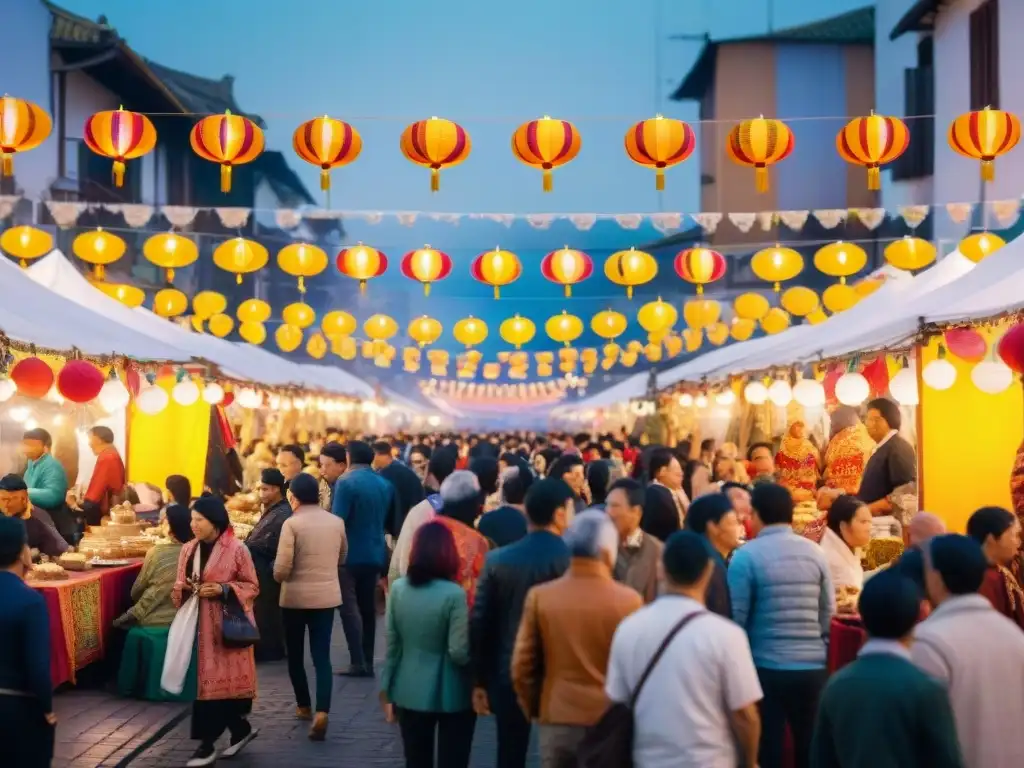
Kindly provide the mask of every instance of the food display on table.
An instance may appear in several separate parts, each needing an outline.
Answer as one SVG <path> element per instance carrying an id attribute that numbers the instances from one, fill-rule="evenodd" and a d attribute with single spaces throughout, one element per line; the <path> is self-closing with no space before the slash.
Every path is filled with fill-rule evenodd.
<path id="1" fill-rule="evenodd" d="M 861 590 L 857 587 L 852 585 L 842 585 L 836 588 L 837 610 L 837 614 L 842 614 L 849 615 L 858 613 L 858 603 Z"/>
<path id="2" fill-rule="evenodd" d="M 865 549 L 862 558 L 862 563 L 865 571 L 872 571 L 888 565 L 902 556 L 904 549 L 904 543 L 902 537 L 890 536 L 873 537 Z"/>
<path id="3" fill-rule="evenodd" d="M 89 562 L 87 557 L 84 553 L 68 551 L 64 553 L 58 558 L 57 563 L 67 571 L 86 571 L 89 567 Z"/>
<path id="4" fill-rule="evenodd" d="M 155 539 L 147 534 L 151 526 L 147 523 L 138 521 L 131 504 L 126 503 L 111 509 L 109 519 L 104 519 L 99 526 L 89 526 L 78 547 L 78 552 L 90 559 L 100 558 L 107 559 L 143 557 L 155 543 Z"/>
<path id="5" fill-rule="evenodd" d="M 817 520 L 820 514 L 816 503 L 812 500 L 806 500 L 795 505 L 792 523 L 795 532 L 802 533 L 805 527 L 809 524 Z"/>
<path id="6" fill-rule="evenodd" d="M 60 564 L 49 562 L 34 566 L 29 573 L 30 578 L 37 581 L 53 581 L 64 580 L 68 578 L 68 572 Z"/>

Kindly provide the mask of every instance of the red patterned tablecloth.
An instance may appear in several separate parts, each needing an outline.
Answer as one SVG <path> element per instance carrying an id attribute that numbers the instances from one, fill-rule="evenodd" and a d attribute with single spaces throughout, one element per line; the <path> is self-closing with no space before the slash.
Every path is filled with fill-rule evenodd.
<path id="1" fill-rule="evenodd" d="M 131 588 L 142 566 L 142 558 L 128 565 L 112 568 L 95 568 L 83 573 L 70 572 L 66 580 L 50 582 L 30 582 L 45 598 L 49 616 L 51 673 L 54 689 L 66 682 L 75 683 L 77 671 L 103 658 L 113 621 L 131 605 L 130 594 Z"/>

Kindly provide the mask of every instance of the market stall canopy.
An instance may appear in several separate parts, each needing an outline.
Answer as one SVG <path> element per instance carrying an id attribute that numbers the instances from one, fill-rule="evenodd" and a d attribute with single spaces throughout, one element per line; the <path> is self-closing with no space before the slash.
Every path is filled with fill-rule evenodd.
<path id="1" fill-rule="evenodd" d="M 979 270 L 997 256 L 1002 256 L 991 268 L 986 267 L 984 274 L 989 275 L 985 286 L 950 303 L 925 310 L 923 317 L 927 323 L 949 323 L 970 320 L 983 320 L 1020 310 L 1024 305 L 1024 244 L 1019 237 L 1005 246 L 979 265 Z"/>
<path id="2" fill-rule="evenodd" d="M 564 407 L 565 411 L 576 411 L 603 408 L 614 405 L 627 403 L 633 399 L 641 397 L 646 393 L 649 380 L 649 373 L 643 372 L 633 375 L 602 391 Z"/>
<path id="3" fill-rule="evenodd" d="M 298 367 L 313 381 L 323 382 L 321 388 L 331 391 L 371 400 L 377 394 L 372 386 L 353 375 L 337 367 L 327 365 L 305 364 L 299 364 Z"/>
<path id="4" fill-rule="evenodd" d="M 78 302 L 72 301 L 40 284 L 26 271 L 4 258 L 0 262 L 0 283 L 4 288 L 4 297 L 0 307 L 0 329 L 14 340 L 55 350 L 69 351 L 74 348 L 86 355 L 118 355 L 144 361 L 188 362 L 192 356 L 184 350 L 141 333 L 131 324 L 126 325 Z"/>

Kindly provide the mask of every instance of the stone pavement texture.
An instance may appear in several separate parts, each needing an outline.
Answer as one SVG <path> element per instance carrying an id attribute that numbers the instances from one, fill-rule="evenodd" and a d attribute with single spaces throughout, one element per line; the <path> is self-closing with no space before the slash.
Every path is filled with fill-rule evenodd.
<path id="1" fill-rule="evenodd" d="M 309 723 L 294 720 L 294 699 L 284 662 L 258 665 L 259 695 L 250 720 L 261 733 L 240 755 L 222 764 L 250 768 L 403 768 L 404 758 L 398 727 L 385 723 L 378 702 L 377 681 L 335 676 L 329 730 L 326 742 L 314 743 L 307 739 Z M 179 705 L 149 705 L 109 698 L 103 705 L 86 707 L 97 712 L 97 717 L 82 715 L 81 725 L 70 730 L 71 719 L 62 719 L 59 730 L 67 730 L 67 738 L 78 746 L 64 750 L 58 768 L 125 768 L 172 768 L 184 765 L 197 745 L 189 737 L 189 717 L 183 717 L 168 733 L 130 759 L 125 758 L 138 743 L 170 720 L 188 712 Z M 493 717 L 477 720 L 471 768 L 493 768 L 496 762 L 496 732 Z M 111 733 L 103 735 L 102 707 L 116 716 L 119 707 L 133 707 L 139 711 Z M 332 646 L 332 658 L 336 670 L 348 665 L 348 654 L 340 624 L 336 620 Z M 72 731 L 99 736 L 103 746 L 72 740 Z M 377 667 L 382 663 L 384 651 L 382 620 L 377 633 Z M 539 766 L 535 734 L 528 766 Z M 146 727 L 150 719 L 159 720 L 159 725 Z M 68 694 L 68 710 L 74 706 L 71 701 L 75 694 Z M 312 668 L 309 664 L 309 679 L 313 683 Z M 225 735 L 220 746 L 227 744 Z"/>

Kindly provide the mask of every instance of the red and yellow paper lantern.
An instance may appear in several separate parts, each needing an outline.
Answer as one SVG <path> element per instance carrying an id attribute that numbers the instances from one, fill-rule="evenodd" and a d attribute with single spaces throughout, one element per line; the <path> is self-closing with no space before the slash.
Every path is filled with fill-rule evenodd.
<path id="1" fill-rule="evenodd" d="M 191 130 L 190 141 L 193 151 L 202 159 L 220 164 L 221 168 L 221 192 L 228 193 L 231 189 L 232 167 L 251 162 L 262 153 L 264 146 L 264 136 L 262 131 L 251 119 L 227 111 L 222 115 L 213 115 L 200 119 Z"/>
<path id="2" fill-rule="evenodd" d="M 13 176 L 13 157 L 15 153 L 28 151 L 37 147 L 47 139 L 52 131 L 52 120 L 47 112 L 32 102 L 4 95 L 0 99 L 0 175 Z"/>
<path id="3" fill-rule="evenodd" d="M 269 254 L 266 248 L 258 242 L 239 237 L 221 243 L 214 251 L 213 260 L 216 266 L 236 276 L 236 284 L 242 285 L 243 275 L 255 272 L 266 266 L 269 260 Z"/>
<path id="4" fill-rule="evenodd" d="M 627 287 L 627 298 L 632 298 L 634 287 L 648 283 L 656 277 L 658 269 L 657 262 L 651 254 L 632 248 L 617 252 L 611 255 L 604 264 L 604 271 L 607 278 L 615 284 Z"/>
<path id="5" fill-rule="evenodd" d="M 293 134 L 293 149 L 301 159 L 320 168 L 320 189 L 327 192 L 330 188 L 330 173 L 331 169 L 353 163 L 362 151 L 362 140 L 358 131 L 348 123 L 325 115 L 302 123 Z"/>
<path id="6" fill-rule="evenodd" d="M 692 128 L 686 122 L 657 115 L 655 117 L 634 124 L 625 134 L 624 142 L 627 155 L 637 164 L 654 169 L 656 176 L 656 190 L 663 191 L 665 186 L 664 169 L 684 162 L 690 157 L 696 147 L 696 136 Z"/>
<path id="7" fill-rule="evenodd" d="M 403 132 L 400 141 L 401 151 L 408 160 L 431 170 L 431 191 L 435 192 L 439 190 L 440 170 L 460 164 L 469 156 L 472 147 L 470 136 L 463 127 L 452 121 L 436 117 L 411 123 Z"/>
<path id="8" fill-rule="evenodd" d="M 147 260 L 165 271 L 165 278 L 168 283 L 173 283 L 175 275 L 175 270 L 186 267 L 197 261 L 199 254 L 196 244 L 190 239 L 178 234 L 170 232 L 157 234 L 148 238 L 143 245 L 143 254 Z"/>
<path id="9" fill-rule="evenodd" d="M 720 252 L 700 246 L 684 250 L 677 254 L 674 261 L 674 268 L 679 277 L 697 286 L 696 293 L 700 296 L 704 291 L 704 285 L 717 281 L 725 275 L 727 268 L 726 259 Z"/>
<path id="10" fill-rule="evenodd" d="M 493 287 L 495 300 L 500 298 L 500 288 L 512 283 L 519 278 L 522 272 L 522 266 L 517 254 L 497 248 L 481 254 L 471 264 L 471 274 L 474 279 Z"/>
<path id="11" fill-rule="evenodd" d="M 726 144 L 727 155 L 738 164 L 755 168 L 755 186 L 759 193 L 767 192 L 769 185 L 768 167 L 781 161 L 791 154 L 795 143 L 793 133 L 785 123 L 780 120 L 761 117 L 741 122 L 730 131 Z"/>
<path id="12" fill-rule="evenodd" d="M 564 286 L 564 293 L 565 297 L 571 297 L 572 286 L 590 277 L 593 272 L 593 264 L 591 259 L 585 252 L 565 247 L 549 253 L 543 259 L 541 265 L 541 272 L 544 278 L 550 281 Z"/>
<path id="13" fill-rule="evenodd" d="M 83 131 L 83 139 L 87 147 L 95 153 L 113 161 L 112 175 L 115 187 L 122 188 L 127 161 L 144 156 L 155 148 L 157 140 L 156 130 L 149 118 L 142 114 L 125 110 L 120 106 L 118 110 L 96 112 L 86 120 Z"/>
<path id="14" fill-rule="evenodd" d="M 837 151 L 841 158 L 849 163 L 864 166 L 867 170 L 867 189 L 872 190 L 880 190 L 880 166 L 894 161 L 904 153 L 909 145 L 910 137 L 908 126 L 900 118 L 876 115 L 872 112 L 869 116 L 855 118 L 849 122 L 838 132 L 836 140 Z"/>
<path id="15" fill-rule="evenodd" d="M 405 277 L 423 284 L 424 296 L 429 296 L 431 283 L 446 279 L 452 270 L 452 260 L 447 254 L 426 244 L 424 247 L 409 252 L 403 257 L 400 267 L 401 272 Z"/>
<path id="16" fill-rule="evenodd" d="M 983 181 L 992 181 L 994 177 L 994 160 L 1013 149 L 1019 142 L 1021 135 L 1021 126 L 1019 118 L 1012 113 L 987 107 L 982 110 L 965 113 L 956 118 L 950 126 L 948 133 L 948 143 L 952 149 L 963 156 L 980 161 L 981 165 L 981 176 Z"/>
<path id="17" fill-rule="evenodd" d="M 388 260 L 384 253 L 372 247 L 360 243 L 355 246 L 341 249 L 336 257 L 336 265 L 339 272 L 346 276 L 359 281 L 360 293 L 365 293 L 367 281 L 383 274 L 387 270 Z"/>
<path id="18" fill-rule="evenodd" d="M 525 122 L 512 135 L 512 150 L 515 157 L 525 164 L 542 170 L 543 180 L 543 191 L 550 192 L 553 186 L 552 170 L 573 160 L 579 153 L 581 146 L 581 137 L 575 126 L 569 121 L 553 119 L 545 115 L 542 119 Z"/>

